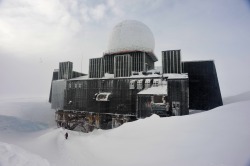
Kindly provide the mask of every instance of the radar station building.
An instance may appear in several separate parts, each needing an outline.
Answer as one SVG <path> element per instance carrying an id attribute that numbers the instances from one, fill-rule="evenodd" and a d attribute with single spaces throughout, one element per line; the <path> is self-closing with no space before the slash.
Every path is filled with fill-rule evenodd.
<path id="1" fill-rule="evenodd" d="M 53 76 L 50 97 L 52 108 L 57 110 L 60 115 L 57 121 L 61 123 L 66 115 L 61 113 L 67 111 L 79 112 L 80 117 L 84 118 L 88 113 L 88 116 L 101 117 L 99 124 L 99 128 L 110 128 L 110 122 L 114 128 L 118 121 L 129 121 L 133 119 L 144 118 L 156 114 L 162 117 L 171 116 L 189 115 L 189 108 L 207 110 L 222 105 L 222 101 L 215 66 L 213 61 L 182 62 L 181 49 L 162 51 L 162 66 L 159 70 L 155 69 L 155 63 L 158 59 L 154 52 L 155 42 L 153 34 L 149 28 L 144 24 L 138 21 L 132 20 L 125 20 L 114 27 L 110 36 L 108 47 L 103 56 L 90 59 L 88 76 L 81 73 L 72 72 L 73 66 L 72 62 L 64 62 L 59 64 L 59 70 L 54 71 Z M 74 125 L 67 121 L 68 128 L 73 128 Z M 76 116 L 72 112 L 72 116 Z"/>

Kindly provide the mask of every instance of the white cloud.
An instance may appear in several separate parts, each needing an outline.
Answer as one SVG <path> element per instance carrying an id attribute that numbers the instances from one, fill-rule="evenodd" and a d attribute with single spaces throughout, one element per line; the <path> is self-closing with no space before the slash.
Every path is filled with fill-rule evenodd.
<path id="1" fill-rule="evenodd" d="M 2 45 L 2 49 L 15 53 L 17 51 L 19 56 L 21 51 L 24 55 L 35 53 L 60 43 L 79 31 L 79 21 L 71 16 L 70 14 L 59 1 L 28 1 L 28 0 L 21 3 L 17 1 L 4 1 L 2 5 L 1 3 L 0 10 L 1 25 L 0 32 L 1 37 L 0 42 Z"/>
<path id="2" fill-rule="evenodd" d="M 105 16 L 105 11 L 106 13 L 107 7 L 105 5 L 101 4 L 98 5 L 94 8 L 90 9 L 90 14 L 92 17 L 93 18 L 96 20 L 100 20 L 101 19 Z"/>
<path id="3" fill-rule="evenodd" d="M 105 17 L 107 10 L 107 6 L 104 4 L 94 4 L 88 5 L 80 2 L 80 1 L 38 0 L 35 1 L 31 0 L 13 0 L 7 1 L 7 0 L 0 3 L 0 41 L 2 50 L 13 52 L 22 52 L 27 55 L 28 54 L 37 53 L 36 50 L 40 51 L 52 47 L 57 48 L 58 44 L 62 46 L 70 40 L 76 40 L 73 38 L 88 28 L 88 22 L 99 21 Z"/>
<path id="4" fill-rule="evenodd" d="M 223 89 L 223 93 L 228 92 L 229 87 L 233 86 L 227 75 L 223 69 L 233 66 L 242 66 L 240 61 L 235 58 L 242 58 L 247 62 L 250 52 L 247 45 L 250 43 L 250 16 L 249 8 L 244 1 L 225 0 L 219 1 L 214 0 L 201 2 L 197 0 L 186 1 L 180 0 L 172 0 L 168 1 L 160 0 L 155 1 L 147 0 L 130 1 L 110 0 L 91 1 L 87 0 L 2 0 L 0 3 L 0 52 L 1 62 L 7 56 L 18 57 L 17 65 L 21 68 L 23 63 L 28 68 L 31 63 L 34 71 L 24 70 L 31 75 L 39 75 L 44 82 L 50 82 L 52 70 L 57 67 L 59 61 L 69 60 L 74 62 L 74 68 L 79 71 L 81 57 L 84 56 L 83 66 L 84 72 L 88 72 L 88 59 L 92 57 L 100 57 L 106 49 L 108 38 L 108 34 L 117 23 L 125 19 L 135 19 L 144 22 L 152 31 L 155 37 L 156 45 L 155 53 L 160 59 L 162 50 L 173 49 L 182 49 L 182 56 L 184 60 L 203 59 L 214 59 L 218 65 L 218 74 L 222 75 L 221 85 L 224 85 Z M 235 79 L 242 80 L 236 91 L 244 91 L 250 82 L 249 74 L 244 76 L 237 74 L 246 72 L 245 68 L 236 67 L 233 71 Z M 49 86 L 34 80 L 39 86 L 49 89 Z M 7 65 L 1 70 L 15 70 Z M 1 78 L 8 78 L 7 74 Z M 223 61 L 228 58 L 227 64 Z M 20 61 L 24 57 L 26 61 Z M 39 64 L 41 58 L 43 63 Z M 24 92 L 26 88 L 21 88 Z M 30 72 L 38 72 L 35 74 Z"/>

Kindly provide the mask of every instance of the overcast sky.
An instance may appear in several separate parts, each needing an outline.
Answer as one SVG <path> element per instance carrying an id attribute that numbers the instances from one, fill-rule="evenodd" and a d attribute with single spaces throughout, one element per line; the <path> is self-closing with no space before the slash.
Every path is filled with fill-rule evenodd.
<path id="1" fill-rule="evenodd" d="M 74 70 L 81 71 L 81 60 L 82 62 L 82 71 L 88 74 L 88 66 L 89 58 L 101 57 L 107 49 L 109 35 L 116 24 L 126 19 L 132 19 L 140 21 L 147 25 L 153 33 L 155 38 L 155 52 L 159 60 L 156 65 L 161 65 L 161 51 L 171 49 L 182 49 L 182 60 L 214 60 L 216 65 L 221 91 L 223 96 L 227 96 L 250 91 L 250 0 L 244 0 L 132 0 L 110 0 L 106 1 L 98 0 L 97 1 L 85 0 L 0 0 L 0 95 L 5 96 L 19 95 L 26 96 L 34 96 L 49 95 L 50 84 L 53 70 L 59 66 L 58 62 L 65 61 L 72 61 L 74 66 Z"/>

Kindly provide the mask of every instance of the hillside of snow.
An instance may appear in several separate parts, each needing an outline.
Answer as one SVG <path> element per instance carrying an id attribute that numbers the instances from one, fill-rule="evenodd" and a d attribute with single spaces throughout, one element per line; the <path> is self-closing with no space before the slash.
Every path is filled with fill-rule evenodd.
<path id="1" fill-rule="evenodd" d="M 250 99 L 250 91 L 247 91 L 249 92 L 245 92 L 234 96 L 231 96 L 223 98 L 223 101 L 224 105 L 227 104 L 239 102 L 244 101 L 249 101 Z"/>
<path id="2" fill-rule="evenodd" d="M 3 166 L 49 166 L 49 162 L 45 159 L 42 159 L 41 157 L 34 154 L 28 152 L 14 145 L 12 145 L 5 143 L 0 142 L 0 165 Z"/>
<path id="3" fill-rule="evenodd" d="M 244 101 L 240 101 L 239 97 L 235 96 L 232 103 L 205 112 L 184 116 L 161 118 L 154 114 L 148 118 L 125 124 L 115 129 L 109 130 L 96 130 L 91 133 L 82 133 L 71 131 L 56 127 L 54 123 L 54 113 L 46 99 L 28 99 L 0 100 L 0 166 L 8 166 L 16 165 L 23 166 L 29 165 L 38 166 L 42 165 L 61 166 L 76 166 L 80 165 L 95 166 L 113 166 L 117 165 L 124 166 L 132 165 L 139 166 L 165 165 L 176 166 L 190 165 L 195 166 L 250 166 L 250 132 L 249 128 L 250 124 L 250 100 Z M 69 139 L 65 140 L 64 135 L 67 131 L 69 134 Z"/>

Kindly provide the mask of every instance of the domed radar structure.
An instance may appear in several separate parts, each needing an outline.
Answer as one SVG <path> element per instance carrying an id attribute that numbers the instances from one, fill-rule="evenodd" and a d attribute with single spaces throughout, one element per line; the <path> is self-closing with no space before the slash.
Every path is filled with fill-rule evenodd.
<path id="1" fill-rule="evenodd" d="M 114 27 L 110 36 L 108 46 L 107 53 L 113 53 L 126 52 L 135 51 L 150 52 L 154 52 L 155 42 L 153 34 L 149 28 L 143 23 L 135 20 L 126 20 L 121 22 Z"/>

